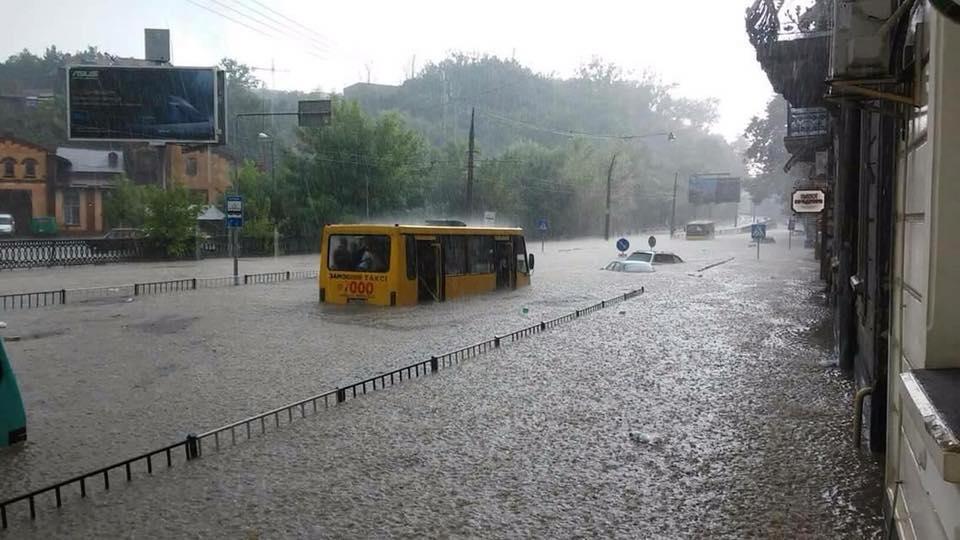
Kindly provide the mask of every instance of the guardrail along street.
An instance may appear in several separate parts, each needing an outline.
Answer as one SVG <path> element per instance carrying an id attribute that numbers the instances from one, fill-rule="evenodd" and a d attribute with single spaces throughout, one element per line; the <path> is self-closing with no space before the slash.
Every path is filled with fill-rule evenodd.
<path id="1" fill-rule="evenodd" d="M 205 449 L 219 451 L 224 444 L 232 446 L 292 423 L 295 419 L 343 404 L 371 392 L 388 388 L 408 380 L 424 377 L 501 347 L 506 342 L 518 341 L 643 294 L 645 289 L 639 288 L 550 320 L 544 321 L 464 347 L 342 387 L 319 394 L 198 434 L 191 434 L 181 441 L 8 499 L 0 502 L 0 528 L 8 529 L 12 514 L 32 520 L 37 520 L 38 509 L 61 508 L 66 497 L 86 497 L 94 490 L 109 491 L 112 480 L 122 479 L 130 483 L 136 476 L 153 475 L 155 465 L 170 467 L 201 458 Z M 288 279 L 304 278 L 308 272 L 253 274 L 245 282 L 271 282 L 281 273 Z M 168 282 L 172 288 L 182 287 L 195 287 L 195 280 L 189 279 Z M 142 284 L 146 290 L 153 290 L 157 283 Z"/>
<path id="2" fill-rule="evenodd" d="M 30 239 L 0 240 L 0 270 L 56 266 L 66 266 L 145 261 L 164 259 L 163 249 L 142 239 L 72 238 Z M 290 238 L 281 238 L 275 251 L 273 238 L 253 238 L 241 237 L 239 243 L 239 253 L 246 257 L 272 256 L 277 252 L 285 255 L 315 253 L 319 251 L 319 239 L 294 237 Z M 233 256 L 227 236 L 216 236 L 198 241 L 195 252 L 189 258 L 212 258 Z"/>
<path id="3" fill-rule="evenodd" d="M 233 275 L 207 278 L 187 278 L 99 287 L 16 293 L 0 295 L 0 311 L 31 309 L 83 301 L 98 298 L 117 296 L 140 296 L 180 292 L 211 288 L 227 287 L 236 285 Z M 242 285 L 268 284 L 294 280 L 315 279 L 319 276 L 316 270 L 300 270 L 249 274 L 242 274 Z"/>

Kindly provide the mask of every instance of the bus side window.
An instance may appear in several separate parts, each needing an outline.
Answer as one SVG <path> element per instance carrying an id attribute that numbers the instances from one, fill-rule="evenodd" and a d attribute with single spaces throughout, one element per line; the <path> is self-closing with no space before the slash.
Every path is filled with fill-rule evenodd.
<path id="1" fill-rule="evenodd" d="M 406 276 L 408 280 L 415 280 L 417 276 L 416 273 L 416 241 L 413 235 L 404 235 L 405 241 L 406 263 Z"/>
<path id="2" fill-rule="evenodd" d="M 527 266 L 527 259 L 525 245 L 525 239 L 521 236 L 517 236 L 513 238 L 517 264 L 517 271 L 525 274 L 529 273 Z"/>

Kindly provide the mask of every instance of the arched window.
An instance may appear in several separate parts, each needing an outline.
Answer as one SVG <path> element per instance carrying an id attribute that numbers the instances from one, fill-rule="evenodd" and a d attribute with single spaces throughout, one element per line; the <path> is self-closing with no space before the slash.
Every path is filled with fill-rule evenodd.
<path id="1" fill-rule="evenodd" d="M 25 178 L 36 178 L 36 169 L 37 161 L 33 159 L 24 159 L 25 171 Z"/>
<path id="2" fill-rule="evenodd" d="M 2 160 L 3 168 L 3 177 L 11 178 L 15 176 L 15 167 L 16 159 L 7 157 Z"/>

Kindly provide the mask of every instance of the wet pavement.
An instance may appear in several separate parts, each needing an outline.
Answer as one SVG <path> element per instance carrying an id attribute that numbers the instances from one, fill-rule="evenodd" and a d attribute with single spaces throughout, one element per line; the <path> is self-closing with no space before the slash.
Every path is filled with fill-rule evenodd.
<path id="1" fill-rule="evenodd" d="M 642 285 L 647 294 L 420 380 L 371 395 L 254 440 L 83 501 L 70 500 L 60 512 L 45 510 L 32 527 L 18 517 L 3 537 L 207 537 L 534 536 L 871 538 L 879 536 L 881 467 L 874 458 L 857 455 L 850 440 L 851 384 L 833 365 L 826 307 L 810 250 L 764 244 L 759 262 L 743 236 L 707 242 L 660 241 L 689 262 L 651 274 L 617 274 L 598 271 L 612 254 L 595 240 L 546 245 L 530 288 L 433 306 L 392 309 L 329 309 L 316 306 L 315 284 L 308 281 L 180 294 L 14 313 L 4 334 L 34 335 L 8 345 L 28 406 L 30 442 L 23 449 L 0 452 L 0 498 L 177 440 L 190 431 L 200 431 L 569 311 Z M 701 273 L 695 270 L 731 256 L 736 259 Z"/>

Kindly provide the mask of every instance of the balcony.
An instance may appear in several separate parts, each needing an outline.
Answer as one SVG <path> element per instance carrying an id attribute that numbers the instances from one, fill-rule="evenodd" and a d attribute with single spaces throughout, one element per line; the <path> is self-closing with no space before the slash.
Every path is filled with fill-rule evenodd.
<path id="1" fill-rule="evenodd" d="M 829 2 L 819 0 L 797 16 L 798 2 L 783 2 L 779 8 L 770 0 L 758 0 L 747 10 L 746 25 L 749 38 L 757 53 L 757 59 L 766 73 L 776 93 L 782 94 L 792 106 L 804 108 L 822 106 L 829 69 L 831 30 L 829 12 Z"/>

